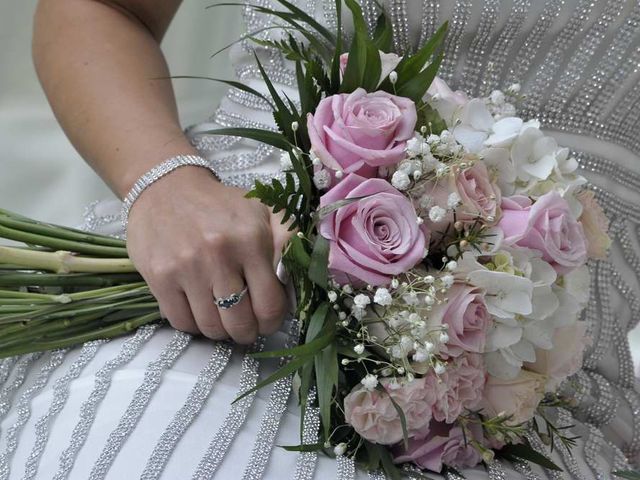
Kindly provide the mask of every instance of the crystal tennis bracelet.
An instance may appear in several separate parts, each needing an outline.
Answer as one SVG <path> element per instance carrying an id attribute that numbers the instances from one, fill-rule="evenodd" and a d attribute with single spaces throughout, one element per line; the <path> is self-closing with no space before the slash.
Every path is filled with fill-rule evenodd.
<path id="1" fill-rule="evenodd" d="M 154 167 L 139 178 L 135 183 L 124 199 L 121 212 L 121 218 L 123 230 L 126 233 L 130 209 L 145 189 L 161 178 L 179 168 L 185 166 L 197 166 L 209 169 L 216 175 L 208 161 L 202 157 L 195 155 L 179 155 L 169 159 Z"/>

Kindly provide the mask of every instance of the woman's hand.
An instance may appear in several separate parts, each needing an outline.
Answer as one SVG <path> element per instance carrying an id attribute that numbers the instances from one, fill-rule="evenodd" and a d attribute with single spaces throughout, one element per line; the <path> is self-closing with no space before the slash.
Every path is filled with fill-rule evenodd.
<path id="1" fill-rule="evenodd" d="M 247 344 L 255 341 L 258 335 L 267 335 L 276 332 L 281 325 L 287 306 L 284 288 L 275 275 L 275 264 L 289 235 L 287 230 L 267 208 L 256 200 L 245 198 L 246 191 L 222 185 L 207 170 L 197 167 L 181 167 L 148 188 L 135 203 L 130 212 L 127 236 L 127 245 L 131 259 L 149 285 L 164 315 L 175 328 L 192 333 L 201 333 L 212 339 L 232 338 L 235 342 Z M 226 310 L 218 309 L 214 299 L 241 292 L 246 284 L 249 293 L 236 305 Z"/>

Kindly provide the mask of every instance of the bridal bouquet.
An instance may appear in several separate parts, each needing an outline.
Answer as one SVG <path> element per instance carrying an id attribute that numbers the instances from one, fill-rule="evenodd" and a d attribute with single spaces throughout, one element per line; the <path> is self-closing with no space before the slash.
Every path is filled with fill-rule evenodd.
<path id="1" fill-rule="evenodd" d="M 334 33 L 288 1 L 278 0 L 285 10 L 251 7 L 278 18 L 279 40 L 250 36 L 260 46 L 278 49 L 295 64 L 299 101 L 278 91 L 255 55 L 269 95 L 237 82 L 226 82 L 260 98 L 272 107 L 278 131 L 226 127 L 209 133 L 246 137 L 282 149 L 282 175 L 268 184 L 257 183 L 249 195 L 272 207 L 295 232 L 283 253 L 283 261 L 296 293 L 295 315 L 300 324 L 300 345 L 292 349 L 255 353 L 256 357 L 284 357 L 290 361 L 256 388 L 293 374 L 302 412 L 315 401 L 320 410 L 321 428 L 318 444 L 285 447 L 297 451 L 324 450 L 329 454 L 351 456 L 370 469 L 382 469 L 392 478 L 399 478 L 403 464 L 434 472 L 455 471 L 500 457 L 516 461 L 532 461 L 552 470 L 559 467 L 527 443 L 528 431 L 538 431 L 552 448 L 557 441 L 570 448 L 575 440 L 554 425 L 549 409 L 571 404 L 558 387 L 580 368 L 587 339 L 580 315 L 587 303 L 590 285 L 587 260 L 605 257 L 609 244 L 607 219 L 577 170 L 577 161 L 540 130 L 540 122 L 518 118 L 519 85 L 477 99 L 452 90 L 437 76 L 446 24 L 414 54 L 400 57 L 391 52 L 392 26 L 383 14 L 370 36 L 359 5 L 353 0 L 345 0 L 355 26 L 348 50 L 340 24 Z M 39 262 L 25 264 L 17 249 L 2 261 L 7 271 L 0 277 L 13 303 L 0 302 L 0 337 L 13 339 L 11 354 L 69 343 L 63 332 L 78 332 L 71 342 L 112 335 L 158 319 L 157 306 L 126 258 L 121 241 L 13 219 L 30 234 L 11 238 L 42 246 L 29 252 L 42 255 L 83 246 L 92 258 L 70 257 L 71 263 L 55 265 L 72 286 L 88 279 L 102 289 L 69 293 L 63 290 L 47 294 L 21 286 L 65 286 L 41 271 L 25 273 L 25 268 L 47 270 Z M 59 323 L 74 302 L 85 306 L 65 324 Z M 57 235 L 55 243 L 43 241 L 46 235 Z"/>
<path id="2" fill-rule="evenodd" d="M 284 21 L 286 31 L 278 42 L 254 39 L 258 44 L 281 50 L 296 65 L 299 105 L 277 91 L 257 58 L 270 97 L 251 91 L 272 105 L 279 132 L 228 128 L 211 132 L 246 137 L 282 148 L 282 178 L 258 185 L 248 194 L 281 212 L 297 231 L 282 257 L 295 288 L 302 343 L 296 348 L 256 356 L 290 356 L 290 362 L 262 385 L 294 372 L 303 411 L 312 390 L 317 392 L 322 424 L 321 443 L 292 449 L 327 449 L 337 455 L 349 455 L 373 469 L 381 467 L 392 477 L 398 477 L 397 463 L 437 472 L 466 468 L 499 456 L 512 460 L 529 460 L 553 469 L 559 468 L 526 443 L 529 428 L 570 448 L 574 441 L 554 426 L 546 410 L 569 403 L 557 390 L 564 380 L 579 370 L 586 344 L 585 323 L 578 320 L 589 298 L 588 258 L 604 258 L 609 245 L 608 222 L 568 151 L 540 130 L 540 122 L 517 117 L 518 84 L 480 99 L 453 91 L 437 76 L 446 24 L 414 54 L 400 57 L 390 52 L 391 28 L 383 14 L 371 38 L 357 2 L 347 0 L 355 31 L 348 53 L 342 53 L 342 31 L 330 32 L 285 0 L 286 12 L 268 12 Z M 306 46 L 287 30 L 307 38 Z"/>

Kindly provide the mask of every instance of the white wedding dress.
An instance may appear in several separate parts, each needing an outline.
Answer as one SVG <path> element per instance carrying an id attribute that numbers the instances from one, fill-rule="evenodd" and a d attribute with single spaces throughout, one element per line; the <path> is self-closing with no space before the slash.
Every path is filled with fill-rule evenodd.
<path id="1" fill-rule="evenodd" d="M 640 459 L 640 406 L 627 335 L 640 319 L 640 34 L 640 3 L 636 0 L 386 0 L 394 26 L 394 45 L 401 53 L 426 39 L 446 18 L 451 20 L 441 77 L 475 96 L 519 82 L 525 97 L 520 109 L 522 116 L 539 118 L 561 143 L 572 148 L 611 219 L 614 242 L 610 260 L 592 263 L 591 302 L 585 314 L 593 342 L 583 370 L 564 387 L 574 394 L 576 409 L 562 412 L 559 424 L 575 424 L 574 433 L 582 437 L 572 456 L 558 447 L 552 457 L 566 470 L 563 474 L 499 462 L 463 472 L 467 479 L 612 478 L 611 470 L 628 469 Z M 181 333 L 166 327 L 143 327 L 129 337 L 87 343 L 76 348 L 8 359 L 0 363 L 0 479 L 248 479 L 383 479 L 382 474 L 358 471 L 349 459 L 287 452 L 277 446 L 299 444 L 299 416 L 289 377 L 233 405 L 234 398 L 276 366 L 252 360 L 242 349 Z M 200 133 L 221 126 L 272 126 L 265 102 L 232 88 L 210 120 L 187 130 L 195 145 L 228 183 L 249 188 L 255 180 L 279 175 L 278 155 L 268 146 Z M 84 228 L 119 234 L 118 204 L 96 203 L 89 208 Z M 238 77 L 263 90 L 248 43 L 232 50 Z M 278 53 L 261 50 L 270 76 L 288 91 L 293 84 L 293 73 Z M 330 26 L 335 25 L 334 0 L 299 0 L 295 2 Z M 257 31 L 272 20 L 245 9 L 246 30 Z M 304 443 L 314 443 L 318 419 L 311 408 L 304 429 Z M 377 8 L 373 0 L 362 0 L 368 23 L 374 24 Z M 289 322 L 271 343 L 293 342 Z M 250 0 L 252 4 L 268 6 L 271 0 Z M 530 440 L 542 449 L 540 439 L 532 433 Z"/>

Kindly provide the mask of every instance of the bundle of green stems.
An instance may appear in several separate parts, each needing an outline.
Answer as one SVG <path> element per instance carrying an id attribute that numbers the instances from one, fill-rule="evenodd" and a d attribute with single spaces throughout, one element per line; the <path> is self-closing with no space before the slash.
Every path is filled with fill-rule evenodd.
<path id="1" fill-rule="evenodd" d="M 158 303 L 128 257 L 124 240 L 40 222 L 0 209 L 0 358 L 46 350 L 63 348 L 87 341 L 118 336 L 131 331 L 144 324 L 161 321 Z"/>

